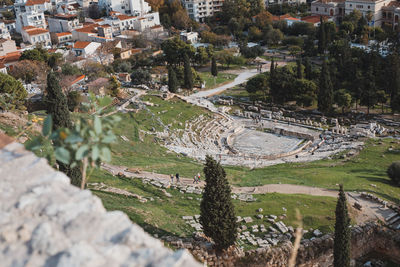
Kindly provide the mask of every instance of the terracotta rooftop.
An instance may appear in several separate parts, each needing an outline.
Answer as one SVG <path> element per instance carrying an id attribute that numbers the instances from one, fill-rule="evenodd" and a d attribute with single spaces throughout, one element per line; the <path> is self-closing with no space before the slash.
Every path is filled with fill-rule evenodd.
<path id="1" fill-rule="evenodd" d="M 125 20 L 137 18 L 133 16 L 123 15 L 117 15 L 116 17 L 120 20 Z"/>
<path id="2" fill-rule="evenodd" d="M 70 35 L 72 35 L 72 33 L 70 32 L 64 32 L 60 33 L 56 33 L 56 36 L 59 37 Z"/>
<path id="3" fill-rule="evenodd" d="M 99 26 L 98 24 L 90 24 L 82 28 L 76 29 L 75 30 L 75 31 L 85 33 L 97 33 L 97 30 L 95 28 Z"/>
<path id="4" fill-rule="evenodd" d="M 0 57 L 0 62 L 4 64 L 10 63 L 13 62 L 18 61 L 21 56 L 21 52 L 19 51 L 15 51 L 17 52 L 12 52 L 7 54 L 4 56 Z"/>
<path id="5" fill-rule="evenodd" d="M 73 47 L 75 49 L 83 49 L 87 47 L 91 42 L 78 41 L 76 42 L 75 43 Z"/>
<path id="6" fill-rule="evenodd" d="M 26 26 L 28 27 L 24 27 L 23 30 L 25 30 L 26 33 L 31 36 L 36 35 L 47 33 L 48 33 L 48 30 L 42 28 L 38 28 L 30 26 Z"/>
<path id="7" fill-rule="evenodd" d="M 25 4 L 25 6 L 29 6 L 38 5 L 45 4 L 45 3 L 50 1 L 45 0 L 28 0 Z"/>
<path id="8" fill-rule="evenodd" d="M 314 24 L 320 22 L 320 17 L 322 16 L 318 15 L 313 15 L 315 16 L 310 16 L 304 17 L 300 20 L 302 21 Z M 328 16 L 323 16 L 321 17 L 325 20 L 329 18 Z"/>
<path id="9" fill-rule="evenodd" d="M 283 14 L 285 15 L 277 16 L 272 16 L 272 21 L 278 21 L 287 19 L 292 20 L 301 20 L 293 17 L 289 14 Z"/>

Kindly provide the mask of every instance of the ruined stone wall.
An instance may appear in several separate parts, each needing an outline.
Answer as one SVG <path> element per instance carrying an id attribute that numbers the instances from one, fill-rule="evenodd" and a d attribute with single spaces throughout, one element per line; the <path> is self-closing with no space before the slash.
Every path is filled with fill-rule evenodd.
<path id="1" fill-rule="evenodd" d="M 132 223 L 126 214 L 119 211 L 107 212 L 103 206 L 100 199 L 92 195 L 89 190 L 81 190 L 71 185 L 69 178 L 62 173 L 56 171 L 47 164 L 46 160 L 37 158 L 34 154 L 25 150 L 22 145 L 16 143 L 0 133 L 0 252 L 1 266 L 133 266 L 173 266 L 177 267 L 200 266 L 186 250 L 173 251 L 163 246 L 163 243 L 144 232 L 142 228 Z"/>
<path id="2" fill-rule="evenodd" d="M 276 247 L 270 248 L 260 248 L 244 252 L 243 250 L 236 248 L 232 248 L 225 253 L 220 255 L 216 254 L 212 249 L 211 243 L 205 238 L 198 238 L 187 240 L 166 240 L 174 246 L 189 249 L 195 257 L 211 266 L 241 266 L 286 267 L 293 248 L 292 242 L 288 241 Z M 394 262 L 400 264 L 400 232 L 392 230 L 380 225 L 373 223 L 369 223 L 365 225 L 353 227 L 351 233 L 351 259 L 357 259 L 372 252 L 377 252 L 389 258 Z M 323 237 L 303 241 L 298 251 L 297 262 L 296 266 L 301 267 L 328 267 L 333 266 L 333 245 L 334 243 L 332 235 L 324 235 Z"/>

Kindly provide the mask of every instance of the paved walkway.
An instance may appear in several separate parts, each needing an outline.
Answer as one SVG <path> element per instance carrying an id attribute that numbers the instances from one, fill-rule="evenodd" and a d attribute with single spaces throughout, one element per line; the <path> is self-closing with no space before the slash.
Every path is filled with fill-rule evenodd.
<path id="1" fill-rule="evenodd" d="M 198 92 L 189 96 L 191 98 L 195 98 L 208 97 L 213 95 L 218 94 L 228 89 L 245 82 L 252 77 L 260 73 L 255 69 L 247 69 L 242 72 L 231 82 L 216 88 L 208 90 Z"/>
<path id="2" fill-rule="evenodd" d="M 316 196 L 331 197 L 338 198 L 338 191 L 315 187 L 289 184 L 268 184 L 266 185 L 251 187 L 240 187 L 232 186 L 232 192 L 238 194 L 242 193 L 251 194 L 281 193 L 282 194 L 302 194 Z M 348 202 L 352 205 L 357 201 L 362 207 L 362 211 L 355 210 L 355 218 L 358 224 L 364 223 L 364 222 L 378 219 L 384 221 L 393 211 L 390 209 L 382 209 L 380 204 L 361 198 L 359 193 L 351 192 L 347 192 L 347 196 Z M 121 166 L 117 166 L 103 163 L 102 168 L 114 175 L 121 173 L 130 178 L 150 179 L 165 182 L 169 182 L 171 178 L 167 175 L 142 171 L 138 171 Z M 205 184 L 204 179 L 198 184 L 193 184 L 193 178 L 188 178 L 180 177 L 180 184 L 204 188 Z"/>

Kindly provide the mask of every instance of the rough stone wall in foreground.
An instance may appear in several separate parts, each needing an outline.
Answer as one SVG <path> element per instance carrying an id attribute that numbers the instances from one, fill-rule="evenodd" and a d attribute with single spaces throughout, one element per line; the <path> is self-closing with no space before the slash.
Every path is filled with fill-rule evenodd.
<path id="1" fill-rule="evenodd" d="M 124 213 L 117 211 L 107 213 L 98 197 L 94 196 L 87 190 L 82 191 L 70 185 L 69 178 L 51 168 L 44 159 L 39 159 L 33 154 L 24 150 L 23 146 L 16 143 L 4 144 L 5 137 L 0 134 L 0 252 L 1 266 L 63 266 L 67 267 L 82 266 L 171 266 L 201 266 L 185 249 L 174 252 L 164 247 L 162 243 L 144 232 L 142 228 L 132 223 Z"/>

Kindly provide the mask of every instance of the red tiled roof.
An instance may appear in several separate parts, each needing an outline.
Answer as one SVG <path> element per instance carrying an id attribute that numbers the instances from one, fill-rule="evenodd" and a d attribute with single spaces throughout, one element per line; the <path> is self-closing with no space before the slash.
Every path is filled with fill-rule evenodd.
<path id="1" fill-rule="evenodd" d="M 83 49 L 87 47 L 91 42 L 78 41 L 74 44 L 73 48 L 78 49 Z"/>
<path id="2" fill-rule="evenodd" d="M 82 28 L 76 29 L 75 30 L 75 31 L 85 33 L 96 33 L 98 32 L 94 29 L 100 25 L 96 24 L 90 24 Z"/>
<path id="3" fill-rule="evenodd" d="M 135 18 L 137 17 L 125 15 L 117 15 L 116 17 L 120 20 L 126 20 Z"/>
<path id="4" fill-rule="evenodd" d="M 82 76 L 79 76 L 70 83 L 70 86 L 84 79 L 85 77 L 85 75 L 80 75 Z"/>
<path id="5" fill-rule="evenodd" d="M 48 33 L 48 30 L 42 28 L 38 28 L 30 26 L 26 26 L 28 27 L 24 27 L 23 29 L 27 34 L 31 36 L 36 35 L 47 33 Z"/>
<path id="6" fill-rule="evenodd" d="M 56 33 L 56 36 L 59 37 L 70 35 L 72 35 L 72 33 L 70 32 L 64 32 L 60 33 Z"/>
<path id="7" fill-rule="evenodd" d="M 43 4 L 49 1 L 45 0 L 28 0 L 25 4 L 25 6 L 30 6 Z"/>
<path id="8" fill-rule="evenodd" d="M 320 17 L 322 17 L 318 15 L 313 15 L 315 16 L 310 16 L 304 17 L 301 19 L 302 21 L 314 24 L 320 22 Z M 329 17 L 327 16 L 322 16 L 324 18 L 322 19 L 325 19 Z"/>
<path id="9" fill-rule="evenodd" d="M 4 56 L 0 57 L 0 62 L 4 64 L 12 62 L 18 61 L 21 56 L 22 53 L 19 51 L 15 51 L 17 52 L 12 52 L 7 54 Z"/>
<path id="10" fill-rule="evenodd" d="M 284 14 L 286 15 L 276 16 L 272 16 L 272 21 L 278 21 L 286 19 L 295 20 L 300 20 L 298 19 L 293 17 L 289 14 Z"/>

